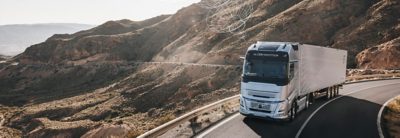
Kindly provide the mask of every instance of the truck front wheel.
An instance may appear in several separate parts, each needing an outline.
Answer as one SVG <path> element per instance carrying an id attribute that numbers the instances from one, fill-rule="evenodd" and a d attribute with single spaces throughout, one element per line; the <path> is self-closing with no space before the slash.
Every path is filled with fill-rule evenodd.
<path id="1" fill-rule="evenodd" d="M 336 95 L 339 95 L 339 86 L 336 86 Z"/>
<path id="2" fill-rule="evenodd" d="M 297 112 L 296 114 L 297 110 L 295 102 L 293 102 L 293 106 L 292 104 L 290 111 L 289 112 L 289 120 L 290 122 L 294 120 L 296 116 Z"/>
<path id="3" fill-rule="evenodd" d="M 306 96 L 305 109 L 308 109 L 310 104 L 311 99 L 310 101 L 311 95 L 312 94 L 309 94 Z"/>
<path id="4" fill-rule="evenodd" d="M 315 92 L 313 92 L 309 94 L 309 102 L 314 103 L 315 101 L 315 97 L 314 99 Z"/>

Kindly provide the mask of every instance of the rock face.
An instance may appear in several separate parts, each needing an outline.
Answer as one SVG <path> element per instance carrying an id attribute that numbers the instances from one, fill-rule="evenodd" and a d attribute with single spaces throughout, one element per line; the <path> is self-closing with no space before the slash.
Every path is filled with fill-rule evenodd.
<path id="1" fill-rule="evenodd" d="M 377 2 L 368 9 L 363 17 L 353 20 L 351 24 L 347 27 L 339 31 L 336 35 L 334 41 L 333 47 L 341 48 L 348 50 L 350 55 L 349 59 L 351 63 L 351 66 L 355 66 L 356 63 L 360 66 L 361 62 L 355 62 L 355 55 L 367 48 L 373 47 L 390 41 L 399 37 L 400 35 L 400 2 L 393 0 L 382 0 L 373 2 Z M 385 66 L 377 68 L 384 68 Z"/>
<path id="2" fill-rule="evenodd" d="M 23 63 L 69 63 L 80 60 L 87 60 L 94 61 L 98 60 L 151 61 L 165 61 L 211 63 L 236 63 L 240 61 L 237 57 L 244 54 L 244 50 L 252 43 L 260 40 L 273 41 L 293 41 L 345 49 L 349 51 L 348 67 L 356 67 L 358 63 L 355 57 L 358 53 L 367 48 L 382 44 L 400 36 L 399 24 L 400 12 L 400 3 L 395 0 L 377 0 L 367 1 L 315 0 L 308 1 L 292 0 L 251 0 L 244 3 L 232 1 L 231 8 L 216 10 L 203 5 L 208 1 L 204 0 L 198 4 L 187 7 L 171 16 L 161 16 L 141 22 L 135 22 L 127 20 L 115 21 L 110 21 L 93 29 L 70 35 L 56 35 L 50 38 L 46 42 L 32 46 L 19 56 L 18 60 Z M 228 27 L 232 26 L 246 22 L 233 32 L 220 31 L 212 28 L 216 26 Z M 230 13 L 246 17 L 230 17 Z M 222 18 L 227 20 L 219 20 L 215 16 Z M 220 24 L 213 24 L 215 19 Z"/>
<path id="3" fill-rule="evenodd" d="M 68 35 L 54 35 L 45 42 L 31 46 L 26 51 L 7 62 L 20 64 L 6 65 L 0 68 L 0 104 L 10 107 L 17 106 L 17 109 L 4 108 L 10 115 L 6 117 L 5 126 L 13 130 L 19 130 L 22 136 L 55 136 L 73 135 L 68 131 L 77 131 L 80 135 L 92 136 L 93 132 L 112 130 L 116 128 L 125 134 L 125 128 L 131 128 L 129 135 L 134 137 L 152 128 L 204 104 L 239 93 L 241 66 L 240 58 L 250 44 L 260 40 L 271 41 L 294 41 L 349 50 L 348 67 L 379 68 L 398 68 L 398 50 L 400 3 L 396 0 L 373 0 L 369 1 L 331 0 L 231 0 L 225 5 L 216 5 L 207 0 L 201 2 L 184 8 L 173 15 L 166 15 L 139 22 L 126 20 L 110 21 L 92 29 Z M 72 128 L 59 128 L 55 125 L 75 123 Z M 127 127 L 102 126 L 98 124 L 119 124 Z M 220 64 L 216 66 L 207 64 Z"/>
<path id="4" fill-rule="evenodd" d="M 108 137 L 112 138 L 113 137 L 122 137 L 127 136 L 131 129 L 128 126 L 124 125 L 104 125 L 99 128 L 91 131 L 82 136 L 82 138 L 89 138 Z"/>
<path id="5" fill-rule="evenodd" d="M 400 38 L 398 38 L 383 44 L 373 47 L 367 49 L 363 51 L 357 55 L 358 66 L 362 68 L 379 69 L 400 69 L 400 59 L 399 61 L 400 55 Z"/>

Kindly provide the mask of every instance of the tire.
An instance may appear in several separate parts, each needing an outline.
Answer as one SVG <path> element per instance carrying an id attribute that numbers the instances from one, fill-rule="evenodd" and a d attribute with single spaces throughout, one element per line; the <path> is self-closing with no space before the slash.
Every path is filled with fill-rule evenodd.
<path id="1" fill-rule="evenodd" d="M 310 94 L 308 94 L 306 98 L 305 106 L 304 110 L 305 108 L 305 110 L 309 108 L 310 104 Z"/>
<path id="2" fill-rule="evenodd" d="M 338 95 L 338 86 L 334 86 L 334 94 L 336 98 Z"/>
<path id="3" fill-rule="evenodd" d="M 291 122 L 295 119 L 297 112 L 296 114 L 297 110 L 295 102 L 295 100 L 289 112 L 289 122 Z"/>
<path id="4" fill-rule="evenodd" d="M 339 90 L 340 90 L 339 86 L 336 86 L 336 92 L 338 96 L 339 94 Z"/>
<path id="5" fill-rule="evenodd" d="M 314 95 L 315 92 L 311 93 L 309 95 L 309 102 L 314 103 L 315 102 Z"/>
<path id="6" fill-rule="evenodd" d="M 330 88 L 328 88 L 326 94 L 326 99 L 329 100 L 331 99 L 331 93 Z"/>
<path id="7" fill-rule="evenodd" d="M 330 98 L 334 99 L 332 98 L 336 97 L 335 87 L 332 87 L 331 89 L 332 97 Z"/>

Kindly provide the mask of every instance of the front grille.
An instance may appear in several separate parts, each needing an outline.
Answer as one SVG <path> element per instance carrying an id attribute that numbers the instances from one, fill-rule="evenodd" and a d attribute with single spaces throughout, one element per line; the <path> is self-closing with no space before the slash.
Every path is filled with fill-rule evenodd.
<path id="1" fill-rule="evenodd" d="M 254 111 L 267 113 L 271 113 L 271 111 L 260 110 L 252 108 L 248 108 L 252 111 Z"/>
<path id="2" fill-rule="evenodd" d="M 251 95 L 255 97 L 266 98 L 272 98 L 274 97 L 265 96 L 253 95 Z"/>
<path id="3" fill-rule="evenodd" d="M 257 97 L 269 98 L 273 98 L 277 97 L 277 95 L 278 93 L 266 91 L 261 91 L 251 90 L 247 90 L 249 95 L 251 95 Z"/>

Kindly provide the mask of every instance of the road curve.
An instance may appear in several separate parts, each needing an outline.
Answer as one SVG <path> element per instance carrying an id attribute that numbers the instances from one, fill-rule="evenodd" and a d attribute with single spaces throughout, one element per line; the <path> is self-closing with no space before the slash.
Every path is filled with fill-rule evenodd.
<path id="1" fill-rule="evenodd" d="M 272 138 L 295 138 L 297 133 L 299 138 L 320 138 L 355 137 L 372 138 L 379 137 L 377 122 L 378 113 L 382 105 L 388 100 L 400 94 L 400 80 L 384 80 L 350 84 L 344 86 L 344 88 L 340 90 L 341 97 L 333 100 L 326 104 L 327 100 L 318 100 L 307 110 L 300 113 L 294 121 L 290 123 L 282 122 L 259 120 L 261 119 L 248 118 L 238 114 L 226 119 L 204 131 L 195 137 L 215 138 L 218 137 L 241 138 L 265 137 Z M 309 120 L 307 124 L 305 120 Z"/>

